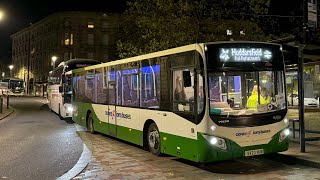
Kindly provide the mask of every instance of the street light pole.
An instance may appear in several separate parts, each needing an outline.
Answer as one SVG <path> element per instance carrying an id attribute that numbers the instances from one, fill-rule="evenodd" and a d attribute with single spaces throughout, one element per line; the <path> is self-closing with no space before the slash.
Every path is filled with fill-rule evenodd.
<path id="1" fill-rule="evenodd" d="M 299 52 L 298 71 L 298 86 L 299 93 L 298 91 L 299 98 L 298 96 L 299 102 L 299 121 L 300 141 L 300 152 L 305 152 L 305 140 L 306 142 L 305 133 L 305 128 L 304 109 L 304 77 L 303 79 L 304 73 L 303 71 L 304 67 L 304 55 L 303 51 L 307 43 L 307 38 L 308 18 L 308 0 L 303 0 L 303 41 L 299 48 Z"/>

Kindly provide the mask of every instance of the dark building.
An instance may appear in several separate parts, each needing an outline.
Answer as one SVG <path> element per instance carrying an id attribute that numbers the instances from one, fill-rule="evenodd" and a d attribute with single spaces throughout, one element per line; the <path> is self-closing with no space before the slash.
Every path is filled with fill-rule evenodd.
<path id="1" fill-rule="evenodd" d="M 24 79 L 27 84 L 29 84 L 29 93 L 35 93 L 34 88 L 40 84 L 43 85 L 47 81 L 48 73 L 54 66 L 57 67 L 60 62 L 73 58 L 86 58 L 95 59 L 104 62 L 116 59 L 115 51 L 116 49 L 117 34 L 119 25 L 119 15 L 96 12 L 59 12 L 49 16 L 12 35 L 11 34 L 12 44 L 12 64 L 15 66 L 13 72 L 15 77 Z M 53 56 L 58 57 L 55 62 L 51 61 Z"/>

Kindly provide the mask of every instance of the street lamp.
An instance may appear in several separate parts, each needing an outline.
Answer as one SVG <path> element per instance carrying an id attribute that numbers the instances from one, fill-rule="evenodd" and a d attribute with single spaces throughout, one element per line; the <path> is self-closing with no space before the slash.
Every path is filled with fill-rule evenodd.
<path id="1" fill-rule="evenodd" d="M 10 72 L 10 77 L 12 77 L 12 70 L 14 66 L 12 65 L 9 66 Z"/>
<path id="2" fill-rule="evenodd" d="M 57 60 L 57 56 L 52 56 L 51 61 L 52 59 L 53 65 L 53 70 L 55 67 L 55 61 Z"/>
<path id="3" fill-rule="evenodd" d="M 4 12 L 0 10 L 0 22 L 2 20 L 4 16 Z"/>

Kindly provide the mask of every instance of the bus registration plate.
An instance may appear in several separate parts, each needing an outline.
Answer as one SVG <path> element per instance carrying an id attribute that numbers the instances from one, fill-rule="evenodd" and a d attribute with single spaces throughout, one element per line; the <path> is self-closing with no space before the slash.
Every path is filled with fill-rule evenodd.
<path id="1" fill-rule="evenodd" d="M 252 156 L 264 154 L 264 149 L 255 149 L 257 150 L 253 150 L 245 151 L 245 156 Z"/>

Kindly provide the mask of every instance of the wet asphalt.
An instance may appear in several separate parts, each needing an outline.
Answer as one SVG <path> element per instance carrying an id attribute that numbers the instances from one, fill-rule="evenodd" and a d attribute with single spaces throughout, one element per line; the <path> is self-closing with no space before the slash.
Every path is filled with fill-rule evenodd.
<path id="1" fill-rule="evenodd" d="M 15 109 L 15 112 L 7 118 L 0 121 L 0 179 L 42 179 L 56 179 L 72 168 L 76 163 L 81 155 L 83 147 L 83 143 L 79 137 L 73 124 L 60 119 L 56 114 L 50 112 L 45 100 L 44 98 L 28 97 L 10 97 L 10 106 Z"/>

